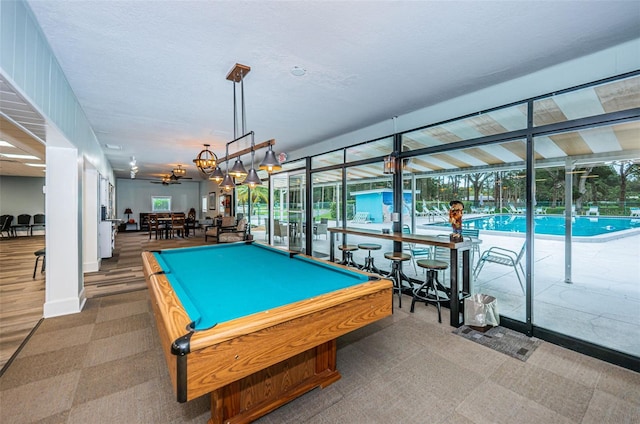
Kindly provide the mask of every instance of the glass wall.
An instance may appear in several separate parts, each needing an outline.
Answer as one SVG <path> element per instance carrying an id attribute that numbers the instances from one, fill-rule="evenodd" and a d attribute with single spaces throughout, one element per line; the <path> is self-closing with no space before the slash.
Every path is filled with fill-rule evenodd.
<path id="1" fill-rule="evenodd" d="M 313 208 L 312 213 L 313 219 L 312 256 L 324 258 L 329 257 L 329 237 L 328 228 L 342 226 L 343 222 L 342 211 L 342 169 L 327 171 L 314 173 L 312 177 L 312 200 Z"/>
<path id="2" fill-rule="evenodd" d="M 533 316 L 535 325 L 633 355 L 640 356 L 640 247 L 640 212 L 636 218 L 633 213 L 640 204 L 640 155 L 637 150 L 640 133 L 640 121 L 548 135 L 534 138 L 535 148 L 549 152 L 549 142 L 558 146 L 555 155 L 538 156 L 535 172 L 536 177 L 535 239 Z"/>
<path id="3" fill-rule="evenodd" d="M 451 231 L 448 213 L 450 200 L 460 200 L 464 203 L 463 235 L 472 242 L 471 261 L 472 269 L 477 269 L 478 273 L 472 277 L 471 292 L 492 295 L 498 299 L 501 314 L 520 321 L 525 321 L 525 276 L 522 268 L 525 263 L 524 255 L 520 255 L 526 238 L 525 213 L 525 175 L 526 161 L 512 152 L 526 149 L 526 140 L 519 139 L 510 141 L 448 151 L 444 154 L 439 153 L 423 155 L 411 158 L 403 168 L 403 189 L 414 194 L 415 206 L 407 222 L 403 215 L 403 223 L 410 225 L 414 233 L 448 237 Z M 500 249 L 518 258 L 517 267 L 503 266 L 492 263 L 478 265 L 481 253 L 493 248 Z M 444 274 L 440 281 L 448 281 Z M 406 272 L 416 271 L 409 268 Z"/>
<path id="4" fill-rule="evenodd" d="M 392 213 L 394 209 L 393 200 L 393 180 L 392 175 L 384 174 L 382 161 L 375 163 L 349 167 L 345 169 L 346 187 L 346 225 L 351 228 L 373 229 L 380 230 L 385 228 L 392 229 Z M 393 249 L 392 242 L 383 243 L 382 249 L 370 252 L 376 256 L 375 263 L 381 265 L 389 262 L 383 258 L 383 253 Z M 349 244 L 380 242 L 380 240 L 374 240 L 350 235 L 348 239 Z M 353 253 L 357 263 L 364 264 L 364 258 L 369 252 L 360 250 Z M 341 258 L 342 254 L 336 250 L 336 258 Z"/>
<path id="5" fill-rule="evenodd" d="M 294 251 L 306 253 L 305 235 L 306 215 L 305 197 L 306 195 L 306 179 L 304 171 L 288 172 L 288 219 L 285 223 L 288 228 L 288 249 Z"/>
<path id="6" fill-rule="evenodd" d="M 394 176 L 383 173 L 382 158 L 393 152 L 393 136 L 367 142 L 312 158 L 313 255 L 326 256 L 328 244 L 317 223 L 368 229 L 392 229 L 393 212 L 400 212 L 401 223 L 414 233 L 449 237 L 448 206 L 452 199 L 464 202 L 463 235 L 472 242 L 472 292 L 496 296 L 505 325 L 588 348 L 593 355 L 622 364 L 628 359 L 619 352 L 640 358 L 640 284 L 640 124 L 640 76 L 636 75 L 501 107 L 401 134 L 402 205 L 394 205 Z M 379 269 L 388 270 L 383 254 L 393 248 L 391 242 L 372 252 Z M 415 266 L 404 266 L 405 273 L 420 280 L 424 277 Z M 363 263 L 368 251 L 355 251 L 356 262 Z M 373 241 L 350 236 L 349 245 Z M 346 184 L 346 204 L 342 205 L 341 184 Z M 486 260 L 497 253 L 508 259 L 501 261 Z M 282 220 L 290 219 L 285 212 L 279 212 Z"/>
<path id="7" fill-rule="evenodd" d="M 289 250 L 305 253 L 306 250 L 305 245 L 305 235 L 304 231 L 305 225 L 306 208 L 305 203 L 306 183 L 305 172 L 303 171 L 282 172 L 272 176 L 272 197 L 273 201 L 272 218 L 272 243 L 277 246 L 281 246 Z"/>

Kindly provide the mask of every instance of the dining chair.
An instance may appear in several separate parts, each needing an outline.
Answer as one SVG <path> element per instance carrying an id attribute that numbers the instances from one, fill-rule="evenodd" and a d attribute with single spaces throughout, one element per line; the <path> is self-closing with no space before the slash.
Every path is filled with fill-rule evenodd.
<path id="1" fill-rule="evenodd" d="M 45 215 L 43 214 L 35 214 L 33 217 L 33 223 L 30 227 L 31 236 L 33 233 L 34 228 L 37 229 L 45 229 Z"/>
<path id="2" fill-rule="evenodd" d="M 149 214 L 148 216 L 149 238 L 150 240 L 151 238 L 151 234 L 155 232 L 155 237 L 157 241 L 158 238 L 158 232 L 160 231 L 160 227 L 157 214 Z"/>
<path id="3" fill-rule="evenodd" d="M 13 215 L 3 215 L 1 216 L 0 217 L 0 238 L 5 232 L 7 238 L 10 238 L 12 234 L 11 229 L 11 223 L 13 219 Z"/>
<path id="4" fill-rule="evenodd" d="M 31 225 L 31 215 L 27 214 L 20 214 L 17 218 L 17 223 L 13 225 L 12 226 L 13 231 L 14 235 L 17 235 L 17 230 L 24 230 L 30 233 Z"/>
<path id="5" fill-rule="evenodd" d="M 171 226 L 170 231 L 172 237 L 185 237 L 185 213 L 175 213 L 171 215 Z"/>

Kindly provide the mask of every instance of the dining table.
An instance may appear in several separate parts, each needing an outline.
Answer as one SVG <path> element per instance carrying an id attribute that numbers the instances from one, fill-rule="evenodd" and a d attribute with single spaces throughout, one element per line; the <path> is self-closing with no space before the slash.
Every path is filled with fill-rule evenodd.
<path id="1" fill-rule="evenodd" d="M 327 230 L 331 233 L 330 242 L 330 261 L 335 262 L 335 238 L 333 234 L 343 234 L 343 241 L 346 245 L 346 238 L 350 235 L 387 240 L 399 243 L 410 243 L 447 248 L 450 252 L 450 283 L 451 299 L 456 298 L 455 293 L 458 301 L 450 301 L 450 326 L 459 327 L 464 324 L 464 298 L 468 297 L 470 293 L 471 265 L 470 254 L 473 244 L 471 238 L 464 238 L 462 242 L 454 242 L 446 238 L 431 235 L 386 231 L 375 229 L 349 228 L 334 227 Z M 462 265 L 462 281 L 459 281 L 459 260 L 460 256 Z M 393 249 L 401 250 L 401 247 Z"/>

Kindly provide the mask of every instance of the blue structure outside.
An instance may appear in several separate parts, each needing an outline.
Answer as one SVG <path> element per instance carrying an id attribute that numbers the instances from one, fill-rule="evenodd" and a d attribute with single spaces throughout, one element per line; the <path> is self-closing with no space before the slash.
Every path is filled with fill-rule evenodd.
<path id="1" fill-rule="evenodd" d="M 355 213 L 360 213 L 364 212 L 368 213 L 368 221 L 375 223 L 391 222 L 391 214 L 394 210 L 393 199 L 393 191 L 390 189 L 378 189 L 374 190 L 370 190 L 351 193 L 355 198 Z M 402 215 L 411 214 L 413 206 L 411 195 L 411 191 L 408 190 L 403 193 L 403 202 Z"/>

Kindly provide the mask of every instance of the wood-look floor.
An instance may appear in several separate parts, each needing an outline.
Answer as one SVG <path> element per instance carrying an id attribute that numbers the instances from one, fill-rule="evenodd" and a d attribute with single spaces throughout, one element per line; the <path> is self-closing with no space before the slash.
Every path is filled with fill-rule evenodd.
<path id="1" fill-rule="evenodd" d="M 34 252 L 45 247 L 45 236 L 39 235 L 0 239 L 0 369 L 2 368 L 42 317 L 45 297 L 45 274 L 40 273 L 41 268 L 39 263 L 35 279 L 32 278 L 36 258 Z"/>
<path id="2" fill-rule="evenodd" d="M 41 267 L 39 263 L 35 279 L 32 278 L 36 258 L 33 253 L 45 246 L 45 239 L 43 235 L 29 237 L 5 238 L 0 239 L 0 370 L 7 363 L 42 317 L 45 298 L 45 273 L 40 273 Z M 144 278 L 140 253 L 144 250 L 152 250 L 205 244 L 202 231 L 196 229 L 196 234 L 190 237 L 156 240 L 154 235 L 149 239 L 148 233 L 138 232 L 130 232 L 118 233 L 112 258 L 103 259 L 100 272 L 84 274 L 85 291 L 87 298 L 142 289 L 146 288 Z"/>

